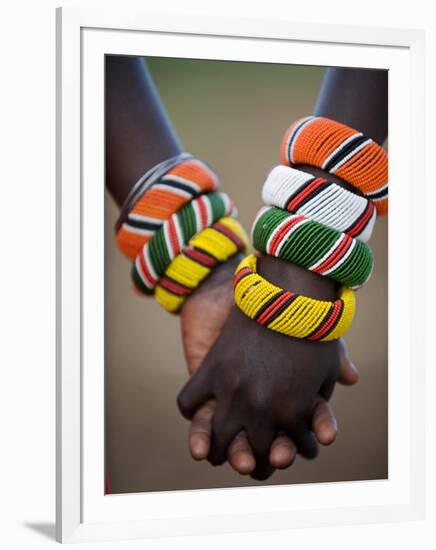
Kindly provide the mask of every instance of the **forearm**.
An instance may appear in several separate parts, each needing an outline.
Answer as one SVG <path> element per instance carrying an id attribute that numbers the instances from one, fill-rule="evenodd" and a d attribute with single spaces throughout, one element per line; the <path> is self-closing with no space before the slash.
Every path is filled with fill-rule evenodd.
<path id="1" fill-rule="evenodd" d="M 357 129 L 365 134 L 381 145 L 387 137 L 388 131 L 388 72 L 384 70 L 340 68 L 327 69 L 314 110 L 314 115 L 332 119 Z"/>
<path id="2" fill-rule="evenodd" d="M 170 122 L 157 92 L 150 74 L 143 59 L 138 57 L 106 56 L 106 186 L 114 199 L 120 207 L 133 186 L 144 173 L 158 163 L 182 152 L 182 147 L 174 129 Z"/>
<path id="3" fill-rule="evenodd" d="M 150 74 L 143 59 L 135 57 L 107 56 L 106 61 L 106 183 L 109 191 L 119 206 L 125 205 L 117 226 L 117 243 L 123 253 L 134 260 L 144 244 L 150 240 L 150 234 L 142 233 L 143 227 L 129 228 L 130 233 L 126 233 L 125 216 L 132 206 L 124 203 L 138 180 L 149 170 L 162 162 L 180 155 L 182 147 L 174 129 L 166 113 Z M 154 193 L 139 206 L 139 199 L 134 203 L 138 213 L 147 221 L 163 222 L 170 217 L 172 208 L 178 206 L 180 210 L 186 202 L 186 189 L 179 192 L 177 188 L 172 196 L 169 186 L 164 191 Z M 216 180 L 216 176 L 205 165 L 202 174 L 202 163 L 194 161 L 195 175 L 186 168 L 184 172 L 185 185 L 189 191 L 189 177 L 200 178 L 198 182 L 193 181 L 191 186 L 199 192 L 209 192 L 214 189 L 210 178 Z M 238 255 L 221 265 L 217 265 L 205 282 L 206 292 L 226 281 L 230 284 L 233 272 L 238 262 Z"/>

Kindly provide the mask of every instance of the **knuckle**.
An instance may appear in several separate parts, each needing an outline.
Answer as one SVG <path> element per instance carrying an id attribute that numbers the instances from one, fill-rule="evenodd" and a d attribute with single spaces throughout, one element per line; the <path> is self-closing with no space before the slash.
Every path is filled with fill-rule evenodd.
<path id="1" fill-rule="evenodd" d="M 272 410 L 273 406 L 273 402 L 270 395 L 266 392 L 260 387 L 255 386 L 249 389 L 246 397 L 248 401 L 249 407 L 252 411 L 260 414 L 265 413 Z"/>
<path id="2" fill-rule="evenodd" d="M 177 397 L 177 405 L 179 410 L 185 417 L 189 417 L 191 416 L 190 405 L 189 401 L 186 396 L 185 393 L 181 392 Z"/>
<path id="3" fill-rule="evenodd" d="M 229 394 L 232 394 L 238 391 L 242 386 L 242 378 L 240 372 L 236 369 L 223 369 L 222 373 L 219 379 L 220 390 Z"/>

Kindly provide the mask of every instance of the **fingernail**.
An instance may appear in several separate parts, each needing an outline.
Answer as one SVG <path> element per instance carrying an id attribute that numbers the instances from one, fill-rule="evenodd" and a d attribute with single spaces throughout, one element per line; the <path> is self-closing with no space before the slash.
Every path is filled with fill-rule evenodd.
<path id="1" fill-rule="evenodd" d="M 332 443 L 335 439 L 337 434 L 337 422 L 333 417 L 331 420 L 323 422 L 320 427 L 320 437 L 321 441 L 320 442 L 324 445 L 328 445 Z"/>
<path id="2" fill-rule="evenodd" d="M 199 440 L 191 444 L 191 453 L 192 457 L 196 460 L 201 460 L 205 459 L 208 453 L 208 447 L 205 441 L 201 440 Z"/>
<path id="3" fill-rule="evenodd" d="M 238 471 L 242 475 L 247 475 L 251 473 L 254 469 L 256 465 L 254 460 L 251 456 L 244 453 L 237 453 L 232 457 L 232 462 L 234 466 Z"/>

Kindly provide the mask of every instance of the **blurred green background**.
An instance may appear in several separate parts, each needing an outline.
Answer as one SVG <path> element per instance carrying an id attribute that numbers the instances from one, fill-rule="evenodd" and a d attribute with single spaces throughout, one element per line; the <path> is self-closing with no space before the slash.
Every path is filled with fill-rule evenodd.
<path id="1" fill-rule="evenodd" d="M 259 485 L 255 481 L 237 474 L 227 465 L 215 469 L 206 462 L 198 463 L 191 460 L 187 447 L 188 424 L 178 413 L 175 400 L 178 391 L 188 378 L 184 363 L 178 318 L 165 312 L 151 299 L 140 298 L 131 291 L 130 264 L 116 249 L 112 232 L 118 209 L 110 197 L 106 194 L 105 287 L 106 432 L 106 452 L 113 493 Z M 326 69 L 318 67 L 157 58 L 148 58 L 147 62 L 170 118 L 186 150 L 207 161 L 220 176 L 224 190 L 230 194 L 238 206 L 241 221 L 248 231 L 261 202 L 260 191 L 267 173 L 279 160 L 279 148 L 282 135 L 293 120 L 311 113 Z M 375 258 L 375 269 L 370 284 L 358 291 L 356 319 L 346 338 L 354 361 L 360 371 L 361 379 L 357 386 L 349 388 L 337 386 L 332 401 L 338 419 L 339 431 L 336 443 L 322 450 L 314 462 L 298 458 L 291 468 L 278 472 L 264 484 L 324 482 L 386 478 L 388 474 L 387 441 L 387 219 L 378 219 L 371 243 Z"/>

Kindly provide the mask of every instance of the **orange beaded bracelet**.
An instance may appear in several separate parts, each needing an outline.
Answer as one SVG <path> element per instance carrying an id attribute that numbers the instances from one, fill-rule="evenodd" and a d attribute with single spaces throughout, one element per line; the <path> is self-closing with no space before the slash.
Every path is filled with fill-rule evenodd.
<path id="1" fill-rule="evenodd" d="M 386 214 L 388 209 L 388 160 L 385 151 L 369 137 L 346 125 L 323 117 L 310 116 L 296 121 L 287 131 L 284 136 L 281 147 L 281 160 L 283 164 L 291 166 L 302 164 L 306 164 L 314 166 L 339 177 L 361 191 L 365 196 L 373 202 L 379 215 Z"/>

